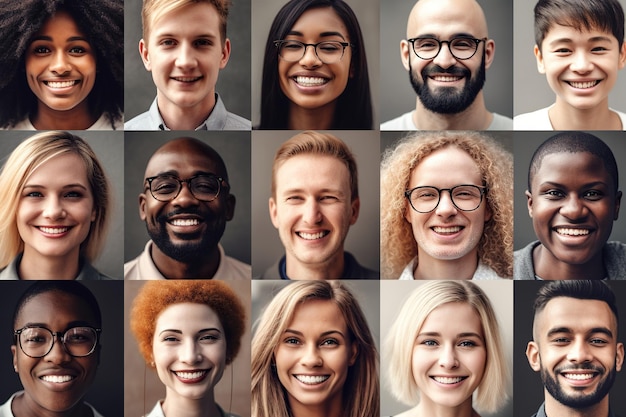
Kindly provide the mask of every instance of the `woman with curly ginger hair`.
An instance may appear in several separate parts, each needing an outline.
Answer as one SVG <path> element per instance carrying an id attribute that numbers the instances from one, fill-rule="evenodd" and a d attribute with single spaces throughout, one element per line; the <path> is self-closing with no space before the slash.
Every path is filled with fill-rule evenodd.
<path id="1" fill-rule="evenodd" d="M 187 415 L 200 415 L 214 417 L 237 417 L 225 411 L 215 402 L 214 387 L 220 380 L 227 365 L 231 364 L 239 352 L 242 336 L 245 330 L 245 310 L 238 296 L 226 283 L 218 281 L 174 280 L 170 281 L 150 281 L 143 286 L 134 300 L 130 316 L 130 327 L 138 343 L 140 351 L 149 367 L 156 369 L 159 378 L 166 388 L 165 399 L 158 402 L 147 417 L 183 417 Z"/>
<path id="2" fill-rule="evenodd" d="M 74 1 L 52 0 L 26 0 L 17 2 L 5 0 L 0 2 L 0 14 L 2 22 L 0 26 L 0 61 L 4 64 L 0 68 L 0 128 L 23 130 L 51 130 L 55 129 L 72 130 L 109 130 L 122 128 L 123 96 L 123 0 Z"/>
<path id="3" fill-rule="evenodd" d="M 415 133 L 403 139 L 393 148 L 386 151 L 381 164 L 381 277 L 389 279 L 487 279 L 511 278 L 513 265 L 513 164 L 512 155 L 490 138 L 478 132 L 445 131 Z"/>

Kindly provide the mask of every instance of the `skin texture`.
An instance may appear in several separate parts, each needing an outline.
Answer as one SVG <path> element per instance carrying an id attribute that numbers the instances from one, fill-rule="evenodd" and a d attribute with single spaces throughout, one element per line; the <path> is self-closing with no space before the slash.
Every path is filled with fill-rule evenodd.
<path id="1" fill-rule="evenodd" d="M 73 153 L 67 153 L 51 159 L 34 171 L 26 182 L 21 194 L 16 217 L 17 227 L 21 238 L 24 242 L 24 253 L 19 269 L 21 278 L 43 278 L 49 274 L 56 279 L 62 278 L 73 279 L 78 275 L 80 246 L 86 239 L 96 215 L 93 196 L 88 180 L 84 163 L 80 157 Z"/>
<path id="2" fill-rule="evenodd" d="M 357 221 L 360 204 L 359 199 L 351 199 L 348 167 L 337 158 L 323 155 L 303 154 L 289 158 L 276 170 L 276 195 L 269 199 L 269 209 L 272 222 L 278 232 L 286 251 L 287 275 L 293 279 L 333 279 L 340 278 L 344 268 L 344 242 L 350 226 Z"/>
<path id="3" fill-rule="evenodd" d="M 96 117 L 90 114 L 86 98 L 94 87 L 96 76 L 96 59 L 95 54 L 85 35 L 79 30 L 73 18 L 67 12 L 58 12 L 47 21 L 36 35 L 27 50 L 25 59 L 26 76 L 28 84 L 38 100 L 38 109 L 36 114 L 31 116 L 31 121 L 36 129 L 86 129 L 96 121 Z"/>
<path id="4" fill-rule="evenodd" d="M 594 29 L 579 31 L 573 28 L 554 24 L 549 30 L 540 47 L 535 44 L 534 51 L 539 72 L 546 75 L 547 82 L 556 95 L 556 102 L 549 112 L 550 119 L 554 129 L 582 129 L 624 130 L 617 114 L 609 110 L 608 96 L 616 82 L 619 70 L 623 69 L 626 59 L 626 44 L 619 45 L 617 39 L 611 33 Z"/>
<path id="5" fill-rule="evenodd" d="M 180 303 L 171 305 L 162 312 L 157 319 L 153 341 L 153 354 L 157 372 L 166 389 L 166 393 L 163 408 L 166 415 L 176 414 L 175 410 L 194 409 L 201 411 L 211 410 L 212 415 L 218 415 L 214 397 L 214 388 L 221 378 L 225 367 L 226 353 L 226 340 L 224 330 L 216 313 L 208 306 L 204 304 Z"/>
<path id="6" fill-rule="evenodd" d="M 470 36 L 479 39 L 488 37 L 487 26 L 483 11 L 475 0 L 420 0 L 414 6 L 409 16 L 407 27 L 407 39 L 423 36 L 428 36 L 443 40 L 449 40 L 458 35 Z M 431 60 L 424 60 L 417 57 L 412 49 L 411 44 L 405 40 L 400 41 L 400 52 L 403 65 L 407 71 L 412 71 L 412 75 L 418 83 L 424 83 L 434 96 L 440 95 L 444 88 L 460 94 L 469 82 L 469 78 L 475 78 L 481 67 L 484 50 L 484 66 L 486 70 L 490 67 L 495 55 L 495 42 L 489 39 L 479 45 L 476 54 L 468 60 L 457 60 L 451 54 L 447 46 L 443 45 L 437 57 Z M 457 129 L 474 130 L 485 130 L 494 118 L 485 107 L 482 89 L 476 96 L 475 100 L 464 110 L 457 113 L 447 114 L 433 112 L 424 107 L 418 96 L 416 100 L 416 110 L 413 114 L 413 119 L 419 130 Z M 453 71 L 458 77 L 450 78 L 446 71 Z M 429 74 L 425 79 L 423 74 Z"/>
<path id="7" fill-rule="evenodd" d="M 608 395 L 615 373 L 621 370 L 624 358 L 624 347 L 622 343 L 617 343 L 617 323 L 615 317 L 606 303 L 599 300 L 584 300 L 565 297 L 556 297 L 547 303 L 544 309 L 535 316 L 533 331 L 533 341 L 528 343 L 526 353 L 531 369 L 541 373 L 544 384 L 546 411 L 546 415 L 608 415 L 609 399 Z M 553 388 L 547 388 L 546 384 L 548 380 L 552 380 Z M 581 405 L 587 399 L 587 405 Z"/>
<path id="8" fill-rule="evenodd" d="M 141 39 L 139 43 L 139 51 L 146 70 L 150 71 L 157 89 L 157 101 L 160 113 L 167 126 L 173 130 L 193 130 L 208 118 L 215 105 L 215 86 L 217 82 L 219 71 L 225 67 L 229 60 L 231 48 L 230 39 L 221 39 L 219 27 L 220 19 L 215 6 L 209 3 L 203 2 L 190 5 L 165 15 L 153 24 L 148 39 Z"/>
<path id="9" fill-rule="evenodd" d="M 412 372 L 421 394 L 420 404 L 402 415 L 418 415 L 422 416 L 437 415 L 469 416 L 475 414 L 472 408 L 472 395 L 482 380 L 486 364 L 486 349 L 481 321 L 479 315 L 469 304 L 453 302 L 441 305 L 432 311 L 426 319 L 416 338 L 412 359 Z"/>
<path id="10" fill-rule="evenodd" d="M 66 353 L 57 337 L 50 353 L 42 358 L 31 358 L 25 355 L 19 346 L 12 345 L 13 364 L 24 388 L 24 393 L 13 400 L 12 408 L 16 416 L 27 415 L 66 415 L 91 416 L 91 412 L 81 400 L 94 380 L 99 360 L 99 346 L 90 356 L 75 358 Z M 53 291 L 37 295 L 24 305 L 16 320 L 15 329 L 19 329 L 30 323 L 38 323 L 54 332 L 65 331 L 70 327 L 84 325 L 97 327 L 93 313 L 83 300 L 73 295 Z M 69 375 L 74 377 L 70 382 L 58 383 L 41 380 L 43 375 Z"/>
<path id="11" fill-rule="evenodd" d="M 411 224 L 418 251 L 418 265 L 414 273 L 415 279 L 452 279 L 470 279 L 478 266 L 478 244 L 482 236 L 485 222 L 492 217 L 484 196 L 480 206 L 475 211 L 463 211 L 456 208 L 452 203 L 449 192 L 443 191 L 438 205 L 431 213 L 419 213 L 412 209 L 408 201 L 405 202 L 405 218 Z M 407 189 L 412 189 L 419 186 L 433 186 L 441 189 L 463 184 L 483 185 L 480 172 L 476 163 L 467 153 L 456 147 L 446 147 L 432 153 L 421 161 L 412 171 Z M 461 228 L 459 230 L 448 228 Z"/>
<path id="12" fill-rule="evenodd" d="M 140 218 L 145 221 L 148 232 L 155 242 L 151 255 L 159 271 L 169 278 L 211 278 L 219 266 L 219 251 L 217 246 L 224 232 L 226 223 L 233 218 L 236 200 L 222 182 L 220 193 L 215 200 L 208 202 L 196 200 L 185 183 L 176 199 L 166 202 L 161 202 L 152 197 L 146 182 L 144 192 L 139 195 L 139 210 Z M 189 138 L 180 138 L 167 143 L 157 150 L 148 163 L 144 178 L 166 173 L 174 174 L 181 179 L 187 179 L 199 173 L 214 174 L 227 180 L 226 168 L 220 163 L 216 152 L 208 149 L 197 141 Z M 173 225 L 175 219 L 197 219 L 199 223 L 191 226 Z"/>
<path id="13" fill-rule="evenodd" d="M 356 361 L 357 349 L 351 342 L 348 328 L 341 312 L 334 302 L 327 300 L 311 300 L 300 305 L 295 311 L 293 318 L 287 327 L 274 354 L 276 369 L 280 381 L 286 391 L 289 404 L 294 416 L 309 415 L 340 416 L 342 412 L 342 394 L 349 368 Z M 318 381 L 301 382 L 305 376 L 311 378 L 318 377 Z"/>
<path id="14" fill-rule="evenodd" d="M 584 151 L 582 153 L 556 153 L 545 156 L 531 183 L 532 192 L 526 191 L 528 211 L 536 234 L 541 243 L 533 252 L 533 260 L 536 274 L 544 279 L 603 279 L 606 275 L 601 250 L 609 238 L 614 222 L 618 217 L 622 192 L 615 193 L 613 181 L 600 158 Z"/>
<path id="15" fill-rule="evenodd" d="M 286 62 L 279 57 L 278 67 L 280 88 L 290 101 L 289 120 L 289 129 L 327 129 L 331 126 L 337 98 L 343 93 L 351 76 L 351 63 L 352 47 L 346 47 L 342 59 L 334 64 L 324 64 L 316 55 L 313 47 L 308 47 L 305 54 L 301 60 L 296 62 Z M 304 12 L 294 25 L 285 40 L 296 40 L 306 43 L 313 44 L 323 41 L 333 41 L 350 42 L 346 26 L 334 10 L 329 8 L 315 8 Z M 309 85 L 314 80 L 310 78 L 305 86 L 304 81 L 296 80 L 296 77 L 310 77 L 325 80 L 322 84 Z"/>

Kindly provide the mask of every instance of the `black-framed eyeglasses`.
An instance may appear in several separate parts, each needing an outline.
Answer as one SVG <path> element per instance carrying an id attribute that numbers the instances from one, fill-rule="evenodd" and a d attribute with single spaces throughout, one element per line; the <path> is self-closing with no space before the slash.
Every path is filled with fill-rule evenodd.
<path id="1" fill-rule="evenodd" d="M 73 357 L 84 357 L 93 353 L 97 346 L 102 329 L 88 326 L 78 326 L 70 328 L 63 332 L 53 332 L 48 328 L 40 326 L 27 326 L 14 331 L 14 336 L 24 354 L 32 358 L 40 358 L 46 356 L 52 349 L 56 339 L 58 338 L 62 344 L 64 350 Z"/>
<path id="2" fill-rule="evenodd" d="M 414 211 L 421 213 L 429 213 L 436 209 L 441 199 L 441 192 L 446 191 L 450 192 L 451 201 L 456 208 L 462 211 L 474 211 L 482 204 L 484 194 L 487 192 L 487 187 L 481 186 L 463 184 L 448 188 L 441 189 L 431 186 L 421 186 L 405 191 L 405 195 Z"/>
<path id="3" fill-rule="evenodd" d="M 406 40 L 412 44 L 412 48 L 416 56 L 424 60 L 430 60 L 435 58 L 441 50 L 443 44 L 447 44 L 450 52 L 455 59 L 460 60 L 466 60 L 472 58 L 475 54 L 481 41 L 485 43 L 488 39 L 487 37 L 480 39 L 468 37 L 456 37 L 447 41 L 429 37 L 417 37 Z"/>
<path id="4" fill-rule="evenodd" d="M 352 43 L 337 41 L 324 41 L 313 44 L 309 44 L 294 40 L 275 40 L 274 44 L 278 51 L 279 56 L 284 60 L 288 62 L 295 62 L 299 61 L 305 56 L 307 47 L 313 47 L 316 55 L 324 64 L 332 64 L 340 61 L 343 57 L 345 52 L 345 48 L 349 46 L 354 47 Z"/>
<path id="5" fill-rule="evenodd" d="M 173 175 L 160 175 L 146 178 L 151 195 L 157 200 L 163 202 L 167 202 L 176 198 L 182 189 L 182 184 L 186 182 L 192 195 L 198 200 L 208 202 L 215 200 L 218 197 L 222 187 L 222 182 L 227 190 L 229 187 L 228 183 L 221 177 L 205 174 L 199 174 L 186 179 L 181 179 Z"/>

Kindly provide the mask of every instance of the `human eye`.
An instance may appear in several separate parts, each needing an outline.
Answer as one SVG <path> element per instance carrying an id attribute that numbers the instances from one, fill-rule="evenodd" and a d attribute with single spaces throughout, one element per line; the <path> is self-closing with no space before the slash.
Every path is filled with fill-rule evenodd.
<path id="1" fill-rule="evenodd" d="M 214 42 L 212 40 L 204 38 L 203 38 L 195 41 L 195 45 L 198 47 L 208 47 L 213 46 Z"/>
<path id="2" fill-rule="evenodd" d="M 420 344 L 425 346 L 432 347 L 438 346 L 438 342 L 436 340 L 430 339 L 426 339 L 422 341 L 421 340 Z"/>
<path id="3" fill-rule="evenodd" d="M 41 192 L 37 191 L 29 191 L 24 193 L 24 197 L 31 198 L 39 198 L 43 197 L 43 194 Z"/>
<path id="4" fill-rule="evenodd" d="M 74 199 L 78 199 L 83 197 L 85 195 L 80 191 L 76 190 L 72 190 L 67 192 L 64 194 L 64 197 Z"/>
<path id="5" fill-rule="evenodd" d="M 465 50 L 468 49 L 472 49 L 474 48 L 476 44 L 473 39 L 469 38 L 456 38 L 451 41 L 453 47 L 457 49 Z"/>
<path id="6" fill-rule="evenodd" d="M 412 194 L 414 199 L 421 200 L 425 200 L 429 199 L 438 198 L 438 194 L 439 194 L 437 190 L 433 188 L 419 188 L 414 190 Z"/>
<path id="7" fill-rule="evenodd" d="M 303 46 L 300 42 L 296 41 L 286 41 L 282 44 L 282 48 L 288 50 L 299 50 L 303 48 Z"/>
<path id="8" fill-rule="evenodd" d="M 321 345 L 324 346 L 329 346 L 334 347 L 332 346 L 337 346 L 340 344 L 338 340 L 334 338 L 330 338 L 322 341 Z"/>
<path id="9" fill-rule="evenodd" d="M 431 49 L 438 48 L 439 43 L 438 42 L 438 41 L 433 38 L 418 38 L 414 43 L 417 48 L 426 50 Z"/>
<path id="10" fill-rule="evenodd" d="M 479 343 L 476 341 L 469 339 L 467 340 L 463 340 L 458 343 L 458 346 L 461 347 L 470 348 L 479 346 Z"/>
<path id="11" fill-rule="evenodd" d="M 562 191 L 555 189 L 551 189 L 543 192 L 543 196 L 544 195 L 550 200 L 556 200 L 564 197 L 565 195 Z"/>
<path id="12" fill-rule="evenodd" d="M 176 41 L 174 39 L 168 38 L 163 38 L 165 39 L 161 39 L 158 44 L 159 45 L 163 47 L 172 47 L 176 45 Z"/>
<path id="13" fill-rule="evenodd" d="M 285 344 L 290 345 L 297 346 L 295 345 L 300 345 L 301 343 L 299 339 L 294 337 L 287 337 L 284 341 Z"/>
<path id="14" fill-rule="evenodd" d="M 342 49 L 342 46 L 340 42 L 336 42 L 332 41 L 334 42 L 323 42 L 318 45 L 318 48 L 323 51 L 329 53 L 333 53 L 338 51 Z"/>
<path id="15" fill-rule="evenodd" d="M 597 201 L 601 200 L 604 196 L 604 193 L 598 190 L 588 190 L 583 194 L 583 198 L 590 201 Z"/>
<path id="16" fill-rule="evenodd" d="M 208 333 L 199 336 L 199 341 L 207 344 L 211 344 L 215 343 L 221 339 L 219 335 L 214 333 Z"/>
<path id="17" fill-rule="evenodd" d="M 75 46 L 70 48 L 69 48 L 68 52 L 73 55 L 83 55 L 87 53 L 88 52 L 87 48 L 80 46 Z"/>
<path id="18" fill-rule="evenodd" d="M 304 199 L 302 196 L 298 195 L 289 195 L 285 197 L 285 201 L 290 204 L 298 204 L 304 201 Z"/>
<path id="19" fill-rule="evenodd" d="M 561 56 L 569 55 L 572 51 L 570 48 L 566 47 L 557 47 L 555 48 L 554 48 L 553 52 L 558 55 Z"/>
<path id="20" fill-rule="evenodd" d="M 34 55 L 42 55 L 49 54 L 51 51 L 52 50 L 48 47 L 44 45 L 34 45 L 31 50 Z"/>
<path id="21" fill-rule="evenodd" d="M 598 337 L 590 339 L 589 343 L 596 346 L 604 346 L 608 344 L 609 343 L 605 340 L 601 338 L 596 338 Z"/>

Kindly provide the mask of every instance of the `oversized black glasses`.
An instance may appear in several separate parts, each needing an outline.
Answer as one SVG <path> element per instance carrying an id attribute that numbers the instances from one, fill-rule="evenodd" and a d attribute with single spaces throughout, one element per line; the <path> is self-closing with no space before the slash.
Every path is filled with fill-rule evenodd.
<path id="1" fill-rule="evenodd" d="M 183 180 L 173 175 L 160 175 L 146 178 L 152 196 L 158 201 L 167 202 L 176 198 L 182 189 L 182 184 L 187 183 L 190 191 L 197 200 L 208 202 L 215 200 L 218 196 L 222 186 L 222 181 L 228 189 L 228 185 L 224 179 L 215 175 L 199 174 Z"/>
<path id="2" fill-rule="evenodd" d="M 454 187 L 441 189 L 430 186 L 421 186 L 405 191 L 405 196 L 409 201 L 411 206 L 416 212 L 423 213 L 428 213 L 434 210 L 439 204 L 441 197 L 441 192 L 446 191 L 450 192 L 451 201 L 456 208 L 462 211 L 474 211 L 482 204 L 483 196 L 487 191 L 486 187 L 471 185 L 458 185 Z"/>
<path id="3" fill-rule="evenodd" d="M 450 52 L 455 59 L 460 60 L 466 60 L 472 58 L 475 54 L 481 41 L 484 42 L 489 38 L 478 39 L 469 37 L 456 37 L 448 41 L 444 41 L 429 37 L 418 37 L 416 38 L 408 39 L 407 41 L 412 44 L 412 48 L 417 57 L 426 60 L 434 59 L 439 53 L 443 44 L 447 44 Z"/>
<path id="4" fill-rule="evenodd" d="M 328 64 L 336 63 L 342 59 L 345 51 L 345 48 L 349 46 L 353 47 L 354 45 L 350 43 L 338 41 L 325 41 L 314 44 L 309 44 L 294 40 L 275 40 L 274 44 L 278 49 L 278 53 L 281 58 L 288 62 L 296 62 L 301 60 L 305 55 L 307 47 L 313 47 L 316 55 L 323 63 Z"/>
<path id="5" fill-rule="evenodd" d="M 98 343 L 100 333 L 101 329 L 88 326 L 79 326 L 70 328 L 63 332 L 52 332 L 49 328 L 38 326 L 27 326 L 14 331 L 14 337 L 17 338 L 19 345 L 24 354 L 32 358 L 40 358 L 46 356 L 52 349 L 56 339 L 59 339 L 65 351 L 70 355 L 74 357 L 84 357 L 93 353 Z"/>

